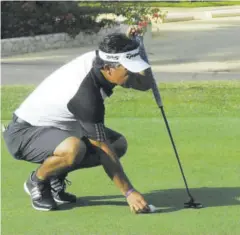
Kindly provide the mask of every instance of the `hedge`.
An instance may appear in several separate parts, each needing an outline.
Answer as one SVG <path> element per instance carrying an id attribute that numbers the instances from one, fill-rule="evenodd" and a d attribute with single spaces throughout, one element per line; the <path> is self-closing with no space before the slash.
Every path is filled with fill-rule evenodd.
<path id="1" fill-rule="evenodd" d="M 81 31 L 83 31 L 90 34 L 94 32 L 98 32 L 100 28 L 115 23 L 110 20 L 106 20 L 101 22 L 96 22 L 95 20 L 98 14 L 111 12 L 110 9 L 99 7 L 79 6 L 77 1 L 66 1 L 64 2 L 58 1 L 1 1 L 1 16 L 2 22 L 1 39 L 10 38 L 32 36 L 45 34 L 60 33 L 65 32 L 74 37 Z"/>

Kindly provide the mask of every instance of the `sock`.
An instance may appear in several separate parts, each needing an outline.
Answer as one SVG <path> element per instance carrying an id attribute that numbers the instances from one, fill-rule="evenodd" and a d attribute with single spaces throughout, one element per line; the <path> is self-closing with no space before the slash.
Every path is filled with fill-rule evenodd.
<path id="1" fill-rule="evenodd" d="M 39 179 L 36 174 L 36 170 L 31 176 L 32 181 L 36 182 L 37 183 L 41 183 L 45 182 L 45 180 Z"/>

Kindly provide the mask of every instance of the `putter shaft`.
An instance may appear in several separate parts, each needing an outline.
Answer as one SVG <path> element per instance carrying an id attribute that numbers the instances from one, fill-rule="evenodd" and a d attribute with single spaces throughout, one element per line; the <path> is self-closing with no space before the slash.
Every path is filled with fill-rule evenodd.
<path id="1" fill-rule="evenodd" d="M 194 199 L 189 190 L 188 186 L 183 170 L 180 160 L 176 147 L 176 146 L 173 139 L 170 129 L 166 116 L 164 110 L 163 106 L 161 107 L 160 107 L 164 121 L 166 125 L 167 130 L 172 144 L 174 150 L 178 163 L 180 169 L 182 174 L 183 178 L 186 188 L 187 192 L 189 197 L 194 201 Z"/>
<path id="2" fill-rule="evenodd" d="M 185 185 L 187 193 L 190 198 L 190 202 L 184 204 L 188 206 L 188 208 L 200 208 L 202 207 L 201 203 L 195 203 L 195 201 L 189 190 L 185 175 L 184 174 L 183 170 L 178 153 L 172 136 L 170 129 L 164 110 L 161 97 L 153 74 L 151 68 L 149 71 L 150 74 L 149 75 L 152 79 L 152 89 L 155 100 L 162 113 L 163 118 L 166 125 L 169 136 L 174 150 L 178 163 Z M 135 35 L 134 37 L 136 41 L 140 43 L 140 54 L 143 59 L 147 62 L 149 63 L 147 55 L 145 49 L 142 36 L 137 36 Z"/>

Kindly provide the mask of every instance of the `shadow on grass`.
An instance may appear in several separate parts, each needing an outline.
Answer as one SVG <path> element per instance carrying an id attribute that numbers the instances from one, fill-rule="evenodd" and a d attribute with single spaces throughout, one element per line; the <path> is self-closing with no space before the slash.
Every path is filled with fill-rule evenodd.
<path id="1" fill-rule="evenodd" d="M 201 202 L 204 208 L 210 207 L 231 206 L 240 206 L 240 187 L 218 188 L 209 188 L 200 188 L 190 189 L 191 193 L 196 200 L 196 202 Z M 187 195 L 185 189 L 167 189 L 165 190 L 155 190 L 149 193 L 144 194 L 145 199 L 151 204 L 155 205 L 158 209 L 157 212 L 162 213 L 167 213 L 176 211 L 184 209 L 184 202 L 190 201 Z M 78 198 L 77 203 L 75 204 L 66 204 L 59 207 L 60 210 L 68 210 L 76 207 L 91 206 L 113 205 L 114 206 L 128 206 L 126 202 L 121 195 L 113 195 L 109 196 L 90 196 Z M 117 202 L 116 199 L 120 199 Z"/>

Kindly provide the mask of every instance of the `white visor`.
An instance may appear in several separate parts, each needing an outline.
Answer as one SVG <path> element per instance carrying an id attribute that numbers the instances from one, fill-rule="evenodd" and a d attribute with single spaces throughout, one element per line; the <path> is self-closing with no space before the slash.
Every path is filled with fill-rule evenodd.
<path id="1" fill-rule="evenodd" d="M 99 57 L 105 61 L 113 62 L 117 62 L 124 66 L 125 68 L 131 72 L 136 73 L 143 71 L 150 67 L 150 65 L 143 60 L 140 56 L 139 50 L 139 46 L 137 49 L 130 51 L 122 53 L 118 53 L 114 54 L 107 53 L 99 50 Z"/>

